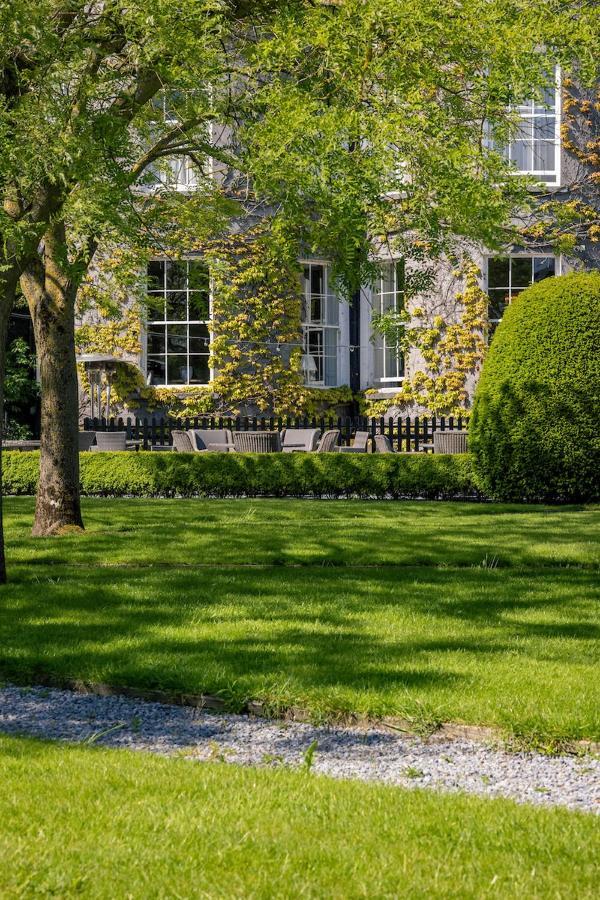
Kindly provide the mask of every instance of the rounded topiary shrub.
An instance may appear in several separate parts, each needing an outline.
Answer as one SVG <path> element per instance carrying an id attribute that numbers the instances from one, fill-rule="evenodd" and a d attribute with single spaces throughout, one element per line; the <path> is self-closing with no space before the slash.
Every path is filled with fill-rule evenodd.
<path id="1" fill-rule="evenodd" d="M 596 500 L 600 495 L 600 272 L 550 278 L 527 289 L 509 306 L 492 340 L 476 391 L 470 427 L 470 445 L 478 487 L 487 495 L 497 499 L 558 502 Z"/>

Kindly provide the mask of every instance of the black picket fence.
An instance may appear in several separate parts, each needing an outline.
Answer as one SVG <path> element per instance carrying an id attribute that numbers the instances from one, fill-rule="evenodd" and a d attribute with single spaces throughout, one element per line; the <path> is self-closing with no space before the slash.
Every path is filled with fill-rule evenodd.
<path id="1" fill-rule="evenodd" d="M 319 428 L 322 432 L 329 429 L 338 429 L 340 433 L 340 444 L 349 446 L 355 433 L 359 431 L 367 431 L 372 435 L 386 434 L 397 451 L 429 451 L 433 449 L 433 432 L 438 431 L 465 431 L 468 426 L 468 419 L 461 417 L 412 417 L 394 418 L 357 416 L 353 417 L 228 417 L 206 416 L 177 419 L 84 418 L 84 430 L 97 431 L 126 431 L 128 440 L 139 441 L 142 448 L 148 449 L 152 446 L 166 446 L 172 444 L 171 431 L 179 429 L 186 430 L 194 428 L 211 430 L 228 428 L 234 431 L 269 431 L 293 428 Z"/>

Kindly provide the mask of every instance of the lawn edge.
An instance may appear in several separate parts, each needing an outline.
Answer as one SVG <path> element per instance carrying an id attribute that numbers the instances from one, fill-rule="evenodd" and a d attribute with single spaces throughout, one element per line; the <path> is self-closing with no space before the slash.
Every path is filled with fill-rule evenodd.
<path id="1" fill-rule="evenodd" d="M 533 751 L 551 754 L 600 754 L 600 742 L 587 739 L 550 739 L 540 735 L 514 734 L 495 726 L 473 725 L 457 722 L 429 723 L 425 726 L 400 717 L 375 718 L 353 714 L 340 714 L 315 721 L 315 717 L 309 709 L 297 706 L 277 706 L 258 700 L 249 700 L 235 710 L 236 714 L 266 719 L 367 729 L 382 727 L 431 742 L 442 742 L 456 740 L 467 740 L 479 743 L 501 745 L 516 752 Z M 219 696 L 116 685 L 107 683 L 65 678 L 49 674 L 36 673 L 35 684 L 10 677 L 10 683 L 24 687 L 47 687 L 102 697 L 124 697 L 166 705 L 185 706 L 216 713 L 232 713 L 231 704 Z"/>

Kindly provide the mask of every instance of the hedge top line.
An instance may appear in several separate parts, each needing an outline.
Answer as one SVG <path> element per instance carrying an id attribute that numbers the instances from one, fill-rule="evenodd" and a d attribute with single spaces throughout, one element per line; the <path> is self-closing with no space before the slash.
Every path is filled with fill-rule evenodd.
<path id="1" fill-rule="evenodd" d="M 83 496 L 127 497 L 265 497 L 461 499 L 482 497 L 474 482 L 469 455 L 387 454 L 184 454 L 99 452 L 80 454 L 80 483 Z M 35 493 L 39 471 L 39 452 L 5 452 L 4 457 L 4 492 L 8 495 L 30 495 Z"/>

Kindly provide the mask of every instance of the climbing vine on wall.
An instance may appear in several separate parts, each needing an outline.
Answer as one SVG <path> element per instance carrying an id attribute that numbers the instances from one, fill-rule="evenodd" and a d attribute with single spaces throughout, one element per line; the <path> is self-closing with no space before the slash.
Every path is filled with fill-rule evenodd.
<path id="1" fill-rule="evenodd" d="M 170 230 L 168 246 L 161 245 L 162 256 L 168 250 L 173 257 L 200 254 L 209 266 L 212 285 L 212 330 L 210 366 L 217 371 L 210 385 L 173 388 L 147 385 L 139 368 L 132 363 L 140 357 L 145 288 L 145 267 L 152 253 L 147 247 L 121 249 L 105 254 L 97 271 L 80 292 L 79 308 L 85 319 L 77 334 L 78 352 L 101 352 L 124 358 L 114 378 L 112 397 L 121 405 L 152 412 L 161 409 L 178 418 L 215 414 L 318 415 L 354 399 L 348 387 L 321 390 L 305 386 L 302 372 L 301 289 L 297 259 L 299 249 L 282 234 L 274 234 L 271 222 L 262 222 L 247 230 L 211 238 L 195 239 L 182 228 Z M 81 372 L 82 386 L 87 387 L 86 376 Z"/>
<path id="2" fill-rule="evenodd" d="M 488 298 L 480 285 L 478 268 L 470 261 L 466 261 L 452 274 L 463 279 L 464 289 L 456 296 L 456 305 L 460 311 L 459 321 L 450 321 L 442 315 L 435 315 L 429 320 L 423 309 L 416 307 L 398 317 L 394 315 L 388 325 L 382 316 L 377 327 L 400 347 L 401 352 L 408 353 L 412 347 L 418 350 L 424 365 L 405 379 L 399 392 L 391 398 L 380 399 L 375 391 L 366 391 L 365 413 L 369 415 L 385 415 L 392 407 L 401 412 L 418 406 L 432 415 L 458 415 L 465 412 L 469 403 L 468 378 L 478 372 L 484 357 Z"/>
<path id="3" fill-rule="evenodd" d="M 75 336 L 77 353 L 100 353 L 123 359 L 122 364 L 117 366 L 111 390 L 113 400 L 120 404 L 126 404 L 129 397 L 144 390 L 145 380 L 137 364 L 141 351 L 142 322 L 146 279 L 139 274 L 143 269 L 139 248 L 115 248 L 103 255 L 97 267 L 79 289 L 77 301 L 77 313 L 81 324 L 77 327 Z M 79 365 L 80 386 L 89 396 L 89 381 L 84 367 Z"/>

